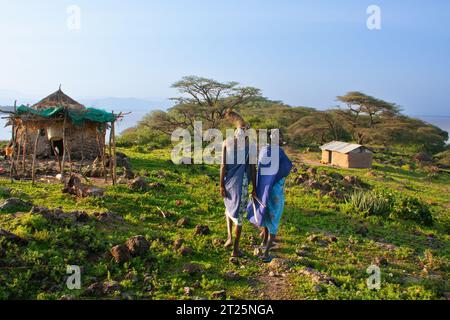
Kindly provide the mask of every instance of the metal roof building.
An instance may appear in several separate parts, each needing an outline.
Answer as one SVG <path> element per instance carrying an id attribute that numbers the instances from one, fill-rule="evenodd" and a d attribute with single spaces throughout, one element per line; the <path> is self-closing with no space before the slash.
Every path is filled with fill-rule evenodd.
<path id="1" fill-rule="evenodd" d="M 344 142 L 337 141 L 333 141 L 320 147 L 322 151 L 322 163 L 329 164 L 345 168 L 371 168 L 372 164 L 373 156 L 372 151 L 362 145 Z"/>

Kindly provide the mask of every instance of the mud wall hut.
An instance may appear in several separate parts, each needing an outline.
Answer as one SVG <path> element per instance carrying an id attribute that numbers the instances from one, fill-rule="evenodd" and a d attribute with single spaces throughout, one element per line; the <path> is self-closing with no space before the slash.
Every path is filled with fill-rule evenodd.
<path id="1" fill-rule="evenodd" d="M 343 142 L 338 141 L 334 141 L 321 146 L 322 156 L 321 163 L 328 164 L 344 168 L 372 168 L 373 156 L 372 151 L 362 145 Z"/>
<path id="2" fill-rule="evenodd" d="M 17 133 L 16 140 L 19 145 L 26 147 L 25 152 L 29 154 L 33 153 L 37 133 L 41 136 L 37 141 L 36 156 L 42 158 L 53 158 L 57 154 L 62 155 L 66 147 L 72 159 L 94 159 L 100 156 L 105 144 L 105 136 L 108 122 L 114 121 L 114 115 L 98 109 L 88 108 L 77 102 L 65 94 L 59 88 L 59 90 L 45 98 L 36 104 L 30 107 L 26 106 L 20 106 L 17 110 L 17 115 L 14 120 Z"/>

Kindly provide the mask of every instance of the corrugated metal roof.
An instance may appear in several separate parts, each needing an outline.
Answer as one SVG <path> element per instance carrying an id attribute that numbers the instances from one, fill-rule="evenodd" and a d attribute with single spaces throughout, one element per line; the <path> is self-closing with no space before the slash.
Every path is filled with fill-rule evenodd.
<path id="1" fill-rule="evenodd" d="M 323 149 L 321 150 L 334 151 L 346 154 L 361 147 L 362 147 L 362 145 L 349 143 L 345 142 L 335 141 L 328 143 L 319 148 Z"/>

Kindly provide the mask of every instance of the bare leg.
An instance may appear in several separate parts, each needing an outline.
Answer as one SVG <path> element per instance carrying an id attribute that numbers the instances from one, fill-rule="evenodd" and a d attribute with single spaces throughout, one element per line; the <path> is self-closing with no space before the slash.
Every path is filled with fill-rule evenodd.
<path id="1" fill-rule="evenodd" d="M 269 233 L 267 228 L 265 227 L 264 227 L 261 234 L 262 238 L 262 242 L 261 246 L 263 247 L 267 246 L 267 244 Z"/>
<path id="2" fill-rule="evenodd" d="M 224 215 L 226 215 L 227 229 L 228 237 L 226 242 L 225 245 L 226 248 L 231 247 L 233 245 L 232 232 L 233 223 L 231 219 L 229 218 L 227 214 Z"/>
<path id="3" fill-rule="evenodd" d="M 274 240 L 275 240 L 276 236 L 277 235 L 269 234 L 267 244 L 264 253 L 262 257 L 262 259 L 268 259 L 269 257 L 270 249 L 272 248 Z"/>
<path id="4" fill-rule="evenodd" d="M 233 251 L 232 256 L 234 257 L 238 257 L 242 256 L 242 252 L 240 252 L 239 248 L 239 244 L 242 231 L 242 226 L 235 225 L 235 238 Z"/>

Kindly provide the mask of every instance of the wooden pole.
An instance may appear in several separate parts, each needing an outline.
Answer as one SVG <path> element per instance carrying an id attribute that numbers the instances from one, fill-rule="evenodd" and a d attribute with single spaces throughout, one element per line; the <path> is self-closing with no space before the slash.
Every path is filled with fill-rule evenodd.
<path id="1" fill-rule="evenodd" d="M 109 139 L 109 146 L 108 144 L 109 152 L 109 173 L 111 177 L 114 186 L 113 168 L 112 153 L 112 130 L 113 122 L 111 122 L 111 125 Z"/>
<path id="2" fill-rule="evenodd" d="M 81 158 L 80 169 L 80 173 L 82 173 L 83 166 L 84 162 L 84 134 L 85 126 L 84 124 L 83 129 L 81 132 Z"/>
<path id="3" fill-rule="evenodd" d="M 15 117 L 17 109 L 17 101 L 15 101 L 14 104 L 14 115 L 12 118 L 12 153 L 10 161 L 11 161 L 10 168 L 10 178 L 11 182 L 13 182 L 13 178 L 14 162 L 15 141 Z"/>
<path id="4" fill-rule="evenodd" d="M 70 143 L 66 143 L 67 147 L 67 151 L 69 164 L 69 174 L 72 175 L 73 169 L 72 164 L 73 166 L 72 161 L 70 146 Z"/>
<path id="5" fill-rule="evenodd" d="M 22 149 L 23 139 L 23 132 L 21 133 L 20 138 L 18 138 L 19 128 L 17 128 L 17 132 L 16 136 L 17 142 L 17 149 L 16 164 L 17 168 L 19 167 L 20 159 L 22 152 L 21 147 Z"/>
<path id="6" fill-rule="evenodd" d="M 107 126 L 105 123 L 104 130 L 102 137 L 102 148 L 103 158 L 102 156 L 104 174 L 105 182 L 109 181 L 108 180 L 108 172 L 106 168 L 106 136 Z"/>
<path id="7" fill-rule="evenodd" d="M 28 140 L 28 129 L 25 129 L 23 142 L 23 146 L 22 151 L 23 151 L 22 158 L 22 169 L 24 175 L 26 172 L 26 152 Z"/>
<path id="8" fill-rule="evenodd" d="M 63 183 L 64 181 L 65 164 L 66 152 L 66 133 L 67 115 L 67 111 L 65 107 L 64 109 L 64 113 L 63 132 L 63 153 L 61 167 L 61 179 Z"/>
<path id="9" fill-rule="evenodd" d="M 115 130 L 115 119 L 112 123 L 112 138 L 113 150 L 113 154 L 111 158 L 111 160 L 113 164 L 113 169 L 112 173 L 113 181 L 113 185 L 117 184 L 116 183 L 116 168 L 117 162 L 116 153 L 116 149 Z"/>
<path id="10" fill-rule="evenodd" d="M 106 133 L 103 134 L 101 138 L 97 129 L 96 134 L 97 142 L 99 150 L 100 158 L 101 163 L 102 161 L 102 174 L 104 175 L 105 179 L 106 182 L 107 180 L 107 176 L 105 160 L 104 154 L 105 150 L 103 143 L 103 142 L 105 139 L 105 137 Z"/>
<path id="11" fill-rule="evenodd" d="M 40 130 L 38 130 L 36 134 L 36 136 L 34 146 L 33 154 L 32 171 L 32 185 L 36 184 L 35 183 L 35 170 L 37 154 L 37 148 L 40 136 Z"/>

